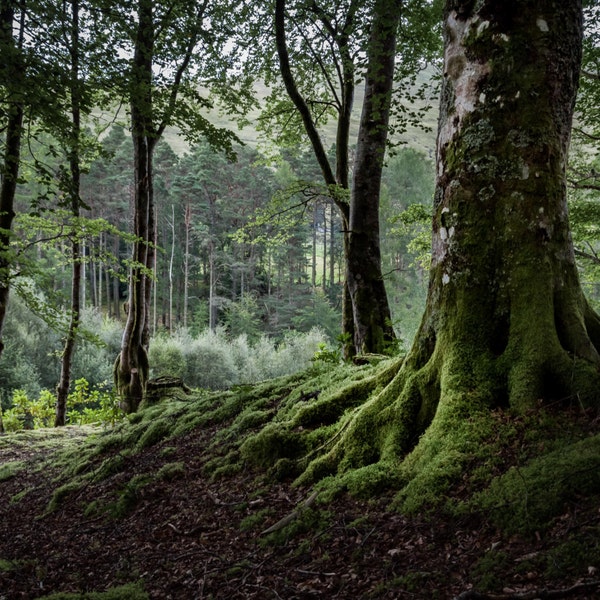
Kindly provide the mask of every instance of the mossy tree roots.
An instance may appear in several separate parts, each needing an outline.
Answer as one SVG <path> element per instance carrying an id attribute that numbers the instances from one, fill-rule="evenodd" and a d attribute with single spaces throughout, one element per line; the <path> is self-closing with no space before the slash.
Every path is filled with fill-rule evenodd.
<path id="1" fill-rule="evenodd" d="M 310 481 L 332 474 L 345 474 L 349 488 L 358 468 L 371 487 L 393 475 L 404 487 L 427 468 L 433 480 L 458 468 L 479 434 L 469 430 L 469 418 L 499 408 L 522 412 L 539 407 L 540 402 L 559 401 L 585 407 L 600 406 L 600 320 L 581 293 L 567 217 L 565 174 L 572 115 L 578 79 L 581 41 L 581 7 L 575 2 L 549 4 L 534 0 L 525 7 L 496 0 L 460 4 L 447 0 L 445 12 L 445 58 L 437 152 L 437 182 L 434 207 L 432 260 L 426 312 L 412 348 L 392 381 L 363 406 L 326 454 L 310 463 L 300 481 Z M 430 466 L 444 455 L 444 462 L 435 474 Z"/>
<path id="2" fill-rule="evenodd" d="M 149 364 L 147 354 L 145 348 L 140 345 L 130 349 L 135 355 L 132 361 L 130 357 L 124 364 L 122 352 L 117 358 L 114 365 L 113 373 L 113 377 L 120 400 L 120 407 L 127 414 L 135 412 L 140 406 L 145 397 L 146 387 L 149 376 Z"/>

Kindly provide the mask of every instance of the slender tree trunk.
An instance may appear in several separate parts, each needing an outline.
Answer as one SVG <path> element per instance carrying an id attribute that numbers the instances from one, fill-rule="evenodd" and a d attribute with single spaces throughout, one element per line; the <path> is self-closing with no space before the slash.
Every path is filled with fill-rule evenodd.
<path id="1" fill-rule="evenodd" d="M 331 205 L 329 213 L 330 232 L 329 241 L 329 284 L 332 289 L 335 284 L 335 219 L 333 207 Z"/>
<path id="2" fill-rule="evenodd" d="M 153 334 L 155 334 L 157 330 L 158 320 L 158 286 L 155 286 L 154 289 L 153 300 L 152 304 L 153 308 L 152 327 Z M 155 251 L 153 259 L 153 272 L 155 281 L 158 281 L 158 255 Z M 155 246 L 158 246 L 158 225 L 156 219 L 155 222 L 153 237 Z"/>
<path id="3" fill-rule="evenodd" d="M 81 270 L 80 303 L 84 308 L 88 300 L 87 295 L 87 283 L 88 271 L 87 266 L 85 261 L 86 251 L 85 241 L 80 242 L 80 248 L 79 250 L 81 266 Z M 93 288 L 92 286 L 90 292 L 92 295 L 92 303 L 93 301 Z M 92 273 L 90 271 L 90 278 Z"/>
<path id="4" fill-rule="evenodd" d="M 322 250 L 323 254 L 322 263 L 322 288 L 324 294 L 327 290 L 327 269 L 328 247 L 327 210 L 327 203 L 323 203 L 323 241 Z"/>
<path id="5" fill-rule="evenodd" d="M 357 351 L 383 353 L 388 345 L 394 342 L 395 336 L 391 322 L 391 315 L 381 269 L 381 257 L 379 233 L 379 203 L 382 171 L 385 152 L 394 75 L 396 37 L 401 12 L 402 0 L 378 0 L 375 5 L 368 54 L 368 63 L 364 99 L 354 166 L 354 173 L 350 209 L 347 277 L 354 317 L 354 344 Z"/>
<path id="6" fill-rule="evenodd" d="M 0 5 L 0 43 L 7 49 L 13 49 L 16 59 L 10 63 L 15 67 L 6 92 L 5 109 L 6 124 L 4 131 L 4 147 L 1 183 L 0 184 L 0 358 L 4 347 L 2 336 L 3 326 L 9 299 L 10 281 L 12 263 L 10 253 L 10 247 L 12 224 L 15 216 L 14 203 L 20 165 L 20 151 L 24 116 L 23 93 L 22 86 L 23 70 L 17 57 L 20 51 L 13 39 L 12 32 L 13 22 L 15 15 L 12 2 L 2 1 Z"/>
<path id="7" fill-rule="evenodd" d="M 57 390 L 56 412 L 54 426 L 65 426 L 68 393 L 70 385 L 72 359 L 80 321 L 82 292 L 82 282 L 85 286 L 85 278 L 82 278 L 83 269 L 82 254 L 77 221 L 80 214 L 80 163 L 81 119 L 80 108 L 81 102 L 79 72 L 79 0 L 71 0 L 71 72 L 70 93 L 72 122 L 68 149 L 70 173 L 70 179 L 71 213 L 74 221 L 72 235 L 72 268 L 70 320 L 61 359 L 61 370 Z"/>
<path id="8" fill-rule="evenodd" d="M 175 245 L 175 212 L 174 205 L 172 205 L 171 239 L 171 248 L 168 273 L 169 279 L 169 331 L 171 332 L 173 328 L 173 324 L 174 320 L 173 315 L 173 268 Z"/>
<path id="9" fill-rule="evenodd" d="M 342 305 L 342 328 L 344 357 L 349 358 L 358 353 L 383 352 L 395 339 L 381 268 L 378 215 L 381 172 L 386 139 L 393 78 L 395 38 L 400 17 L 401 0 L 377 0 L 373 12 L 371 38 L 368 51 L 369 63 L 359 138 L 353 190 L 349 204 L 347 196 L 349 188 L 349 134 L 354 95 L 355 69 L 347 33 L 352 30 L 358 3 L 352 1 L 348 7 L 346 23 L 334 28 L 316 2 L 310 6 L 333 36 L 341 59 L 339 69 L 341 88 L 336 136 L 336 168 L 334 174 L 306 101 L 299 92 L 292 73 L 285 35 L 285 0 L 275 0 L 275 23 L 276 41 L 281 73 L 287 92 L 300 114 L 331 197 L 341 213 L 345 264 L 345 282 Z"/>
<path id="10" fill-rule="evenodd" d="M 98 238 L 98 253 L 95 258 L 94 264 L 96 264 L 97 276 L 97 308 L 101 313 L 103 306 L 104 284 L 104 272 L 103 263 L 97 257 L 102 256 L 104 239 L 106 237 L 101 233 Z"/>
<path id="11" fill-rule="evenodd" d="M 189 301 L 188 297 L 189 293 L 189 269 L 190 247 L 191 210 L 191 206 L 189 202 L 187 202 L 185 208 L 184 223 L 185 221 L 185 243 L 184 262 L 184 266 L 183 315 L 183 325 L 186 329 L 188 325 L 188 307 Z"/>
<path id="12" fill-rule="evenodd" d="M 313 207 L 312 239 L 312 254 L 311 277 L 311 285 L 314 291 L 316 288 L 317 264 L 317 233 L 318 221 L 317 217 L 318 213 L 318 206 L 315 200 Z"/>
<path id="13" fill-rule="evenodd" d="M 13 68 L 5 83 L 3 103 L 3 116 L 7 121 L 3 123 L 4 145 L 0 174 L 0 359 L 4 348 L 2 335 L 9 299 L 12 263 L 10 249 L 12 225 L 15 216 L 14 203 L 20 167 L 20 151 L 24 117 L 24 77 L 25 73 L 21 53 L 25 24 L 25 10 L 21 12 L 18 43 L 14 40 L 12 31 L 15 16 L 14 3 L 9 0 L 0 0 L 0 43 L 6 53 L 4 60 Z M 0 432 L 4 431 L 1 405 L 0 407 Z"/>
<path id="14" fill-rule="evenodd" d="M 216 276 L 215 275 L 214 246 L 211 240 L 209 248 L 209 325 L 209 330 L 214 333 L 216 330 L 216 321 L 217 323 L 216 314 L 215 287 Z"/>
<path id="15" fill-rule="evenodd" d="M 99 295 L 98 284 L 98 270 L 96 262 L 92 257 L 94 250 L 91 239 L 89 245 L 84 244 L 82 250 L 82 254 L 84 258 L 83 271 L 82 277 L 85 283 L 82 286 L 82 307 L 85 308 L 86 304 L 85 290 L 87 285 L 86 276 L 86 271 L 89 271 L 90 295 L 90 299 L 89 304 L 95 308 L 97 308 L 99 304 L 98 295 Z M 89 264 L 89 268 L 85 268 L 87 264 Z"/>
<path id="16" fill-rule="evenodd" d="M 114 317 L 120 321 L 121 319 L 120 294 L 120 282 L 119 277 L 115 274 L 112 278 L 112 291 L 113 311 Z M 117 265 L 117 269 L 119 269 L 120 257 L 120 241 L 118 236 L 113 236 L 113 253 L 116 258 Z"/>

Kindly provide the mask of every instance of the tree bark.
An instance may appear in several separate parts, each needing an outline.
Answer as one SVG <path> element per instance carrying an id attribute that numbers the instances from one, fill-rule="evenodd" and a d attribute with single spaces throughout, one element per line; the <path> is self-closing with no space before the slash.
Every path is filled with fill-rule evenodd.
<path id="1" fill-rule="evenodd" d="M 0 7 L 0 44 L 6 49 L 7 55 L 9 50 L 15 55 L 11 61 L 13 67 L 10 78 L 7 78 L 6 107 L 6 123 L 4 132 L 4 147 L 2 173 L 0 188 L 0 357 L 3 350 L 2 331 L 9 299 L 10 281 L 10 272 L 12 265 L 10 254 L 10 243 L 12 224 L 15 216 L 14 204 L 20 165 L 20 150 L 23 127 L 24 113 L 22 82 L 23 70 L 20 60 L 16 60 L 20 51 L 12 37 L 12 30 L 15 14 L 11 2 L 1 2 Z"/>
<path id="2" fill-rule="evenodd" d="M 581 56 L 582 17 L 581 0 L 509 2 L 502 0 L 483 0 L 476 3 L 446 0 L 444 69 L 437 147 L 437 179 L 434 206 L 432 259 L 426 309 L 410 353 L 398 366 L 393 381 L 364 406 L 327 454 L 311 464 L 304 477 L 314 477 L 366 465 L 397 474 L 399 461 L 408 456 L 408 463 L 403 463 L 404 483 L 427 468 L 430 478 L 442 447 L 456 438 L 456 428 L 467 422 L 470 414 L 504 407 L 517 411 L 535 410 L 541 402 L 551 401 L 598 407 L 600 403 L 600 320 L 583 296 L 575 263 L 566 205 L 566 162 Z M 447 476 L 447 466 L 440 465 L 439 477 Z"/>
<path id="3" fill-rule="evenodd" d="M 381 178 L 385 153 L 394 76 L 396 37 L 401 14 L 402 0 L 378 0 L 374 8 L 368 52 L 368 63 L 364 98 L 356 150 L 350 207 L 347 270 L 346 278 L 348 283 L 354 318 L 354 346 L 358 353 L 383 353 L 396 338 L 391 321 L 391 315 L 382 273 L 379 228 L 379 213 Z"/>
<path id="4" fill-rule="evenodd" d="M 121 407 L 127 413 L 135 412 L 142 401 L 149 372 L 147 353 L 148 342 L 149 292 L 150 287 L 149 276 L 152 266 L 152 253 L 150 249 L 154 227 L 152 192 L 152 157 L 156 138 L 153 133 L 152 118 L 152 69 L 154 42 L 153 8 L 151 0 L 138 0 L 138 24 L 132 68 L 131 95 L 130 99 L 132 136 L 134 149 L 134 232 L 135 238 L 129 284 L 128 311 L 120 354 L 115 364 L 115 383 L 121 399 Z"/>
<path id="5" fill-rule="evenodd" d="M 81 309 L 82 257 L 77 220 L 80 214 L 80 186 L 81 182 L 80 155 L 81 121 L 81 100 L 79 74 L 79 0 L 71 0 L 71 34 L 70 38 L 71 48 L 70 98 L 71 104 L 71 127 L 68 152 L 69 158 L 70 178 L 71 214 L 73 218 L 72 235 L 72 246 L 71 311 L 69 323 L 61 359 L 61 368 L 57 391 L 55 419 L 55 427 L 64 426 L 66 422 L 67 401 L 71 377 L 71 365 L 80 321 Z"/>
<path id="6" fill-rule="evenodd" d="M 190 203 L 188 200 L 185 205 L 184 214 L 185 233 L 184 254 L 184 266 L 183 315 L 183 327 L 187 329 L 188 323 L 189 286 L 189 274 L 190 252 L 190 236 L 192 212 Z"/>

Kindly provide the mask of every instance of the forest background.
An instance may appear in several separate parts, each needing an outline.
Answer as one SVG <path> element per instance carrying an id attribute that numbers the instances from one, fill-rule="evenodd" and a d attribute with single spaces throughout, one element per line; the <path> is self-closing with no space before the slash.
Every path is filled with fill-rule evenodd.
<path id="1" fill-rule="evenodd" d="M 254 82 L 252 108 L 239 120 L 227 114 L 214 91 L 205 88 L 204 110 L 213 128 L 234 131 L 237 139 L 229 150 L 218 150 L 208 137 L 185 138 L 176 127 L 169 127 L 154 151 L 154 191 L 156 208 L 154 282 L 152 295 L 149 356 L 152 375 L 168 374 L 182 378 L 189 386 L 220 389 L 290 373 L 307 366 L 316 353 L 332 360 L 340 359 L 340 328 L 343 285 L 342 222 L 328 195 L 318 192 L 319 166 L 304 136 L 275 136 L 267 118 L 270 88 Z M 128 130 L 127 111 L 103 90 L 96 90 L 95 101 L 85 120 L 86 149 L 80 188 L 81 217 L 75 230 L 65 203 L 64 173 L 70 157 L 53 131 L 39 116 L 28 122 L 17 191 L 11 250 L 16 258 L 10 275 L 12 292 L 3 332 L 4 350 L 0 358 L 0 398 L 3 411 L 28 412 L 37 401 L 37 425 L 51 421 L 64 341 L 69 325 L 74 236 L 80 243 L 82 321 L 70 375 L 75 382 L 72 402 L 111 397 L 113 363 L 120 349 L 127 304 L 127 277 L 132 247 L 133 145 Z M 412 100 L 420 114 L 419 122 L 407 120 L 392 137 L 383 175 L 380 216 L 382 265 L 398 346 L 390 351 L 406 350 L 414 337 L 425 303 L 430 237 L 431 201 L 435 182 L 434 163 L 438 62 L 421 59 L 411 76 Z M 570 199 L 573 234 L 584 287 L 594 307 L 600 300 L 597 271 L 599 246 L 596 171 L 600 171 L 593 138 L 595 79 L 585 77 L 585 63 L 578 126 L 574 133 Z M 335 152 L 335 130 L 325 117 L 320 130 L 332 156 Z M 362 86 L 356 86 L 354 127 L 362 101 Z M 594 62 L 594 33 L 588 33 L 588 62 Z M 21 427 L 24 420 L 15 418 L 4 426 Z"/>

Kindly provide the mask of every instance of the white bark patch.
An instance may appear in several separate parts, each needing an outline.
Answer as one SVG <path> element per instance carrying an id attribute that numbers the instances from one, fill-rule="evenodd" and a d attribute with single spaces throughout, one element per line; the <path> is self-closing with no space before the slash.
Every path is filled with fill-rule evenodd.
<path id="1" fill-rule="evenodd" d="M 479 36 L 488 28 L 490 24 L 489 21 L 483 21 L 478 25 L 477 30 L 477 36 Z"/>
<path id="2" fill-rule="evenodd" d="M 440 237 L 442 241 L 446 241 L 448 238 L 448 232 L 446 228 L 445 227 L 441 227 L 440 230 Z"/>
<path id="3" fill-rule="evenodd" d="M 522 172 L 521 179 L 523 180 L 527 180 L 529 177 L 529 168 L 527 164 L 524 164 L 522 168 Z"/>
<path id="4" fill-rule="evenodd" d="M 448 237 L 449 239 L 453 237 L 455 232 L 455 228 L 456 227 L 452 226 L 448 229 Z"/>
<path id="5" fill-rule="evenodd" d="M 444 285 L 448 284 L 450 280 L 450 276 L 446 273 L 445 272 L 442 276 L 442 282 Z"/>
<path id="6" fill-rule="evenodd" d="M 544 19 L 540 17 L 536 20 L 536 23 L 541 32 L 545 32 L 543 33 L 549 32 L 549 27 L 545 19 Z"/>
<path id="7" fill-rule="evenodd" d="M 452 11 L 447 20 L 446 24 L 449 31 L 449 42 L 446 46 L 444 56 L 444 77 L 448 78 L 454 89 L 454 107 L 449 107 L 448 117 L 439 129 L 438 140 L 438 149 L 443 149 L 460 129 L 464 117 L 475 109 L 475 104 L 482 101 L 478 89 L 480 81 L 489 73 L 490 69 L 487 63 L 472 62 L 467 58 L 463 42 L 466 36 L 476 27 L 476 35 L 482 33 L 489 25 L 487 21 L 480 22 L 477 16 L 466 20 L 458 19 L 456 11 Z M 438 150 L 437 163 L 438 174 L 442 175 L 443 167 L 441 157 Z"/>

